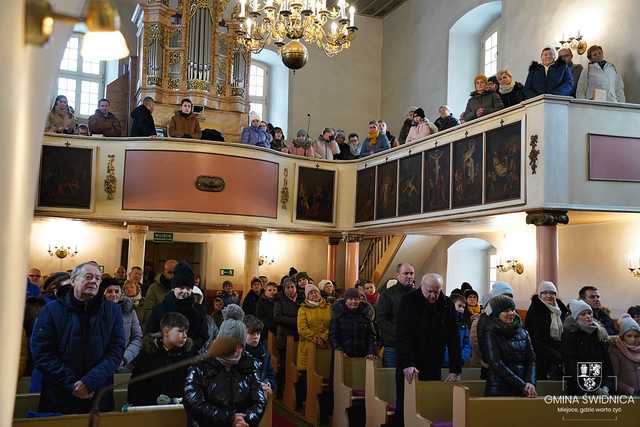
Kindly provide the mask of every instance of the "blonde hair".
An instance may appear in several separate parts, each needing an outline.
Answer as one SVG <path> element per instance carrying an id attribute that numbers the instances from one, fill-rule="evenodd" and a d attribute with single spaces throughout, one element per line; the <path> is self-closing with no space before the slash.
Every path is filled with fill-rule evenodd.
<path id="1" fill-rule="evenodd" d="M 511 73 L 508 69 L 502 69 L 504 70 L 499 70 L 496 75 L 499 80 L 503 74 L 505 74 L 512 78 L 514 78 L 513 77 Z"/>
<path id="2" fill-rule="evenodd" d="M 474 84 L 479 80 L 481 80 L 485 82 L 486 83 L 488 83 L 488 78 L 483 74 L 479 74 L 474 77 Z"/>

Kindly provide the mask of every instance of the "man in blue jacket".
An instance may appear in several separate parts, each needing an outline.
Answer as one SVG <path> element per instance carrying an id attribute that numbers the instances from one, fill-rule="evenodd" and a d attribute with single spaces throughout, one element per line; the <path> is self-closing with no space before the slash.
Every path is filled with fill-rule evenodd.
<path id="1" fill-rule="evenodd" d="M 525 85 L 524 92 L 526 99 L 532 98 L 542 94 L 546 94 L 567 96 L 571 96 L 573 91 L 574 85 L 572 71 L 562 59 L 556 59 L 555 51 L 551 48 L 547 47 L 542 50 L 541 55 L 541 63 L 535 62 L 530 65 L 528 74 Z"/>
<path id="2" fill-rule="evenodd" d="M 64 286 L 58 290 L 57 299 L 47 304 L 41 312 L 36 322 L 30 344 L 35 367 L 42 371 L 43 379 L 39 408 L 40 412 L 56 412 L 66 414 L 89 412 L 93 398 L 96 392 L 105 386 L 112 384 L 114 374 L 121 362 L 125 347 L 122 315 L 120 307 L 97 296 L 102 275 L 96 262 L 88 262 L 76 266 L 71 275 L 71 286 Z M 101 400 L 100 411 L 114 410 L 113 394 L 108 394 Z"/>

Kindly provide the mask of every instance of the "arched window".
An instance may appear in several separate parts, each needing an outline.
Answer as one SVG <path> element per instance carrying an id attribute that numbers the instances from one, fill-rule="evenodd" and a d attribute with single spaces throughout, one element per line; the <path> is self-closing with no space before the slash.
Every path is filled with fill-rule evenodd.
<path id="1" fill-rule="evenodd" d="M 257 61 L 253 61 L 250 67 L 249 88 L 250 110 L 255 112 L 265 121 L 269 120 L 268 102 L 269 76 L 269 67 L 265 64 Z"/>
<path id="2" fill-rule="evenodd" d="M 275 126 L 282 128 L 285 136 L 287 136 L 288 126 L 289 94 L 289 71 L 283 63 L 279 55 L 271 49 L 265 48 L 260 53 L 252 55 L 249 83 L 250 104 L 250 109 L 257 112 L 262 111 L 263 120 L 270 122 Z M 261 82 L 262 94 L 258 95 L 259 91 L 257 82 Z"/>

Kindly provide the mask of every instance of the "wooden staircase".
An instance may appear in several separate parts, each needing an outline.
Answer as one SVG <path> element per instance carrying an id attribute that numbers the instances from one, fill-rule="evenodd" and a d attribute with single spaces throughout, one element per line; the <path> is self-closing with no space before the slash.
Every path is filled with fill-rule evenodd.
<path id="1" fill-rule="evenodd" d="M 390 235 L 377 237 L 365 238 L 361 243 L 366 249 L 359 268 L 359 278 L 370 280 L 377 286 L 389 267 L 405 239 L 406 235 Z"/>

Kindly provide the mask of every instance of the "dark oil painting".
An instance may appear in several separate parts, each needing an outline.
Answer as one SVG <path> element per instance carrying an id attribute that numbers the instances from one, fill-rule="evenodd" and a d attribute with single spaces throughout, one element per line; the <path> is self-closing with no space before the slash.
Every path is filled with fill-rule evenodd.
<path id="1" fill-rule="evenodd" d="M 369 168 L 360 170 L 357 172 L 356 195 L 356 205 L 355 222 L 358 223 L 362 222 L 373 221 L 375 212 L 374 208 L 375 196 L 375 177 L 376 167 L 371 167 Z"/>
<path id="2" fill-rule="evenodd" d="M 424 178 L 424 201 L 423 212 L 428 212 L 449 209 L 450 199 L 450 144 L 424 151 L 424 161 L 425 165 Z"/>
<path id="3" fill-rule="evenodd" d="M 92 173 L 92 149 L 88 148 L 64 147 L 44 145 L 42 151 L 40 170 L 38 198 L 38 205 L 42 207 L 91 209 Z"/>
<path id="4" fill-rule="evenodd" d="M 458 208 L 482 204 L 482 160 L 483 152 L 482 135 L 476 135 L 453 143 L 453 208 Z"/>
<path id="5" fill-rule="evenodd" d="M 312 168 L 300 167 L 298 173 L 297 201 L 296 208 L 296 220 L 312 221 L 328 223 L 333 223 L 334 201 L 334 193 L 335 171 L 324 170 Z"/>
<path id="6" fill-rule="evenodd" d="M 397 197 L 398 161 L 393 161 L 377 166 L 376 211 L 376 219 L 383 219 L 396 217 Z"/>
<path id="7" fill-rule="evenodd" d="M 420 213 L 421 207 L 422 179 L 422 153 L 400 159 L 399 172 L 398 214 L 402 216 L 412 215 Z"/>
<path id="8" fill-rule="evenodd" d="M 486 158 L 485 195 L 485 202 L 490 203 L 518 199 L 521 195 L 521 123 L 519 122 L 486 132 Z"/>

